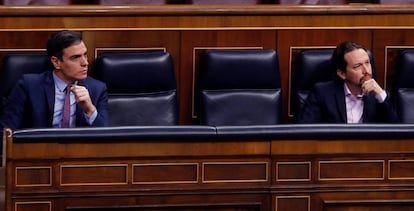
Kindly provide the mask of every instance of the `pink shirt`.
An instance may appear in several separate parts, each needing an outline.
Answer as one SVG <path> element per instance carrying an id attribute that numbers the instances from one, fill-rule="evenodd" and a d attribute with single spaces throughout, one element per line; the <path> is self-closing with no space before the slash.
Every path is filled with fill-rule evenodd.
<path id="1" fill-rule="evenodd" d="M 344 83 L 345 99 L 346 105 L 347 119 L 347 123 L 362 123 L 363 121 L 362 117 L 363 111 L 364 106 L 363 95 L 356 95 L 356 96 L 351 93 L 348 87 Z M 387 96 L 386 92 L 384 90 L 382 93 L 375 95 L 375 97 L 379 103 L 380 103 L 384 102 Z"/>

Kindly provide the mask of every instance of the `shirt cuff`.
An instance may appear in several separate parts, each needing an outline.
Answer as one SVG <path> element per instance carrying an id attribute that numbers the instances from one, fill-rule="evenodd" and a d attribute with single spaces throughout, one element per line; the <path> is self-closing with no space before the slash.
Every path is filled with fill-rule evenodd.
<path id="1" fill-rule="evenodd" d="M 375 97 L 376 98 L 378 103 L 383 103 L 385 100 L 387 96 L 387 95 L 386 91 L 383 90 L 380 94 L 376 94 Z"/>
<path id="2" fill-rule="evenodd" d="M 84 114 L 85 118 L 89 125 L 92 125 L 96 118 L 98 113 L 96 109 L 91 116 L 88 116 L 85 112 Z"/>

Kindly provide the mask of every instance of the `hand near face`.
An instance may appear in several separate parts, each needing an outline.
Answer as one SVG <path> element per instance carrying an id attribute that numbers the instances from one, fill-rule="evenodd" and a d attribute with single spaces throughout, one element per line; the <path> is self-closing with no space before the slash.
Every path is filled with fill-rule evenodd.
<path id="1" fill-rule="evenodd" d="M 89 91 L 83 86 L 75 85 L 71 87 L 72 94 L 73 93 L 75 96 L 76 102 L 84 111 L 87 115 L 92 115 L 92 114 L 96 109 L 92 102 L 90 98 Z"/>
<path id="2" fill-rule="evenodd" d="M 368 93 L 373 92 L 376 94 L 379 94 L 383 92 L 383 90 L 379 85 L 374 79 L 370 78 L 362 82 L 361 89 L 362 87 L 362 93 L 363 95 L 367 95 Z"/>

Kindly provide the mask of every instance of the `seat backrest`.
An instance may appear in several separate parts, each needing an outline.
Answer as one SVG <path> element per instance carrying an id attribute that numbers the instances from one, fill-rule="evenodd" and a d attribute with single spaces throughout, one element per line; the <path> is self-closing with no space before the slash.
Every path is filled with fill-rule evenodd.
<path id="1" fill-rule="evenodd" d="M 225 125 L 264 125 L 277 124 L 281 123 L 282 109 L 282 94 L 280 78 L 278 57 L 276 52 L 272 50 L 207 50 L 204 55 L 203 60 L 199 86 L 200 90 L 200 123 L 204 125 L 212 125 L 216 126 Z"/>
<path id="2" fill-rule="evenodd" d="M 0 90 L 1 102 L 0 113 L 4 107 L 7 102 L 7 98 L 17 82 L 23 74 L 34 73 L 39 73 L 53 69 L 52 65 L 47 57 L 46 53 L 39 54 L 39 53 L 26 53 L 22 54 L 10 54 L 6 55 L 3 59 L 2 67 L 2 71 L 0 74 Z"/>
<path id="3" fill-rule="evenodd" d="M 409 49 L 401 51 L 397 58 L 396 72 L 394 80 L 392 92 L 395 104 L 396 104 L 396 109 L 402 123 L 414 123 L 414 70 L 414 49 Z"/>
<path id="4" fill-rule="evenodd" d="M 336 71 L 331 63 L 331 59 L 334 49 L 314 49 L 310 50 L 304 50 L 298 53 L 296 57 L 295 64 L 296 67 L 292 79 L 291 107 L 295 113 L 293 114 L 297 114 L 302 108 L 310 91 L 316 83 L 328 81 L 333 80 L 336 75 Z M 371 51 L 368 51 L 368 55 L 369 55 L 373 73 L 373 78 L 376 78 L 375 63 Z"/>
<path id="5" fill-rule="evenodd" d="M 178 124 L 178 104 L 176 84 L 172 58 L 169 53 L 158 52 L 152 53 L 143 53 L 103 55 L 97 58 L 94 73 L 96 78 L 106 83 L 108 90 L 108 111 L 110 126 L 147 125 L 174 125 Z"/>

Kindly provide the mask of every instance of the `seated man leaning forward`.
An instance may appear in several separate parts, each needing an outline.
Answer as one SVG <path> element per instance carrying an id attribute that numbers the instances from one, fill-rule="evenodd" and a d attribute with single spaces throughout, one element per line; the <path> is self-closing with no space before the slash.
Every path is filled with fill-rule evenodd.
<path id="1" fill-rule="evenodd" d="M 64 30 L 53 34 L 49 39 L 46 44 L 48 56 L 54 67 L 53 71 L 46 71 L 40 74 L 26 74 L 20 79 L 9 96 L 8 103 L 2 114 L 0 119 L 1 129 L 6 128 L 10 128 L 14 130 L 26 128 L 69 127 L 94 126 L 107 126 L 107 104 L 108 102 L 107 89 L 105 84 L 86 75 L 88 71 L 87 49 L 80 34 L 75 32 Z M 67 98 L 66 91 L 68 89 Z"/>
<path id="2" fill-rule="evenodd" d="M 369 56 L 366 49 L 354 42 L 343 42 L 337 46 L 332 55 L 332 63 L 336 71 L 336 80 L 325 82 L 317 83 L 309 95 L 303 108 L 298 115 L 298 123 L 395 123 L 400 121 L 393 107 L 388 93 L 378 85 L 378 83 L 372 77 L 372 70 Z"/>

